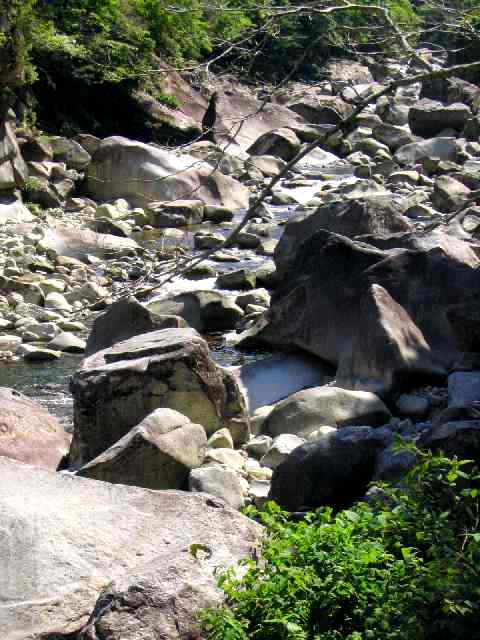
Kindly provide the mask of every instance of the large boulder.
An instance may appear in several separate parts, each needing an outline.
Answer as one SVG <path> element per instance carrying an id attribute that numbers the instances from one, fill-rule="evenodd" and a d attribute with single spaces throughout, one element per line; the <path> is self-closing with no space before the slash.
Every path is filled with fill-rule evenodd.
<path id="1" fill-rule="evenodd" d="M 391 416 L 390 412 L 384 404 L 375 394 L 361 391 L 351 391 L 331 386 L 321 386 L 300 391 L 291 395 L 278 403 L 266 419 L 263 425 L 263 431 L 273 437 L 286 433 L 296 435 L 300 437 L 307 438 L 321 426 L 342 427 L 359 425 L 366 426 L 381 426 L 390 420 Z"/>
<path id="2" fill-rule="evenodd" d="M 234 210 L 248 207 L 248 189 L 232 178 L 214 170 L 212 166 L 187 155 L 178 156 L 157 147 L 118 136 L 105 138 L 94 154 L 87 170 L 86 181 L 86 189 L 92 197 L 105 201 L 123 197 L 133 206 L 145 206 L 154 201 L 169 201 L 189 199 L 193 196 L 204 203 L 224 206 Z"/>
<path id="3" fill-rule="evenodd" d="M 441 160 L 456 162 L 459 150 L 456 138 L 450 137 L 438 137 L 432 139 L 419 142 L 415 142 L 403 145 L 395 153 L 394 160 L 401 165 L 407 166 L 411 166 L 423 159 L 428 158 L 437 158 Z"/>
<path id="4" fill-rule="evenodd" d="M 472 114 L 470 109 L 467 105 L 460 103 L 456 103 L 446 106 L 439 102 L 424 98 L 411 107 L 409 113 L 409 125 L 412 132 L 425 138 L 429 138 L 439 134 L 443 129 L 451 128 L 461 131 Z"/>
<path id="5" fill-rule="evenodd" d="M 336 125 L 353 113 L 353 106 L 338 96 L 312 94 L 305 90 L 304 95 L 297 96 L 296 94 L 287 104 L 289 108 L 310 123 L 319 125 L 324 124 Z"/>
<path id="6" fill-rule="evenodd" d="M 24 204 L 14 196 L 2 196 L 0 199 L 0 224 L 5 224 L 6 222 L 19 223 L 31 222 L 35 220 L 34 216 Z"/>
<path id="7" fill-rule="evenodd" d="M 70 464 L 77 467 L 93 459 L 120 439 L 156 408 L 167 408 L 176 410 L 188 417 L 191 421 L 202 425 L 208 435 L 223 427 L 229 427 L 236 442 L 244 441 L 248 433 L 248 422 L 243 399 L 233 376 L 212 361 L 206 342 L 192 329 L 165 329 L 136 336 L 94 354 L 84 360 L 81 369 L 72 377 L 71 388 L 74 399 L 74 433 L 70 454 Z"/>
<path id="8" fill-rule="evenodd" d="M 105 312 L 97 316 L 94 322 L 86 343 L 85 355 L 88 356 L 96 352 L 109 347 L 116 343 L 144 333 L 167 328 L 177 328 L 186 327 L 187 323 L 177 315 L 158 315 L 137 301 L 133 296 L 111 304 Z"/>
<path id="9" fill-rule="evenodd" d="M 304 123 L 303 118 L 284 106 L 270 102 L 263 101 L 256 97 L 248 87 L 240 85 L 237 79 L 228 78 L 220 79 L 221 84 L 212 97 L 203 122 L 205 131 L 212 129 L 208 133 L 209 137 L 222 147 L 226 146 L 228 152 L 240 156 L 262 135 L 272 130 Z"/>
<path id="10" fill-rule="evenodd" d="M 414 137 L 402 127 L 389 124 L 385 122 L 373 128 L 372 133 L 375 139 L 383 143 L 393 152 L 404 145 L 414 143 Z"/>
<path id="11" fill-rule="evenodd" d="M 460 208 L 468 199 L 471 190 L 458 180 L 448 175 L 443 175 L 436 178 L 432 198 L 432 204 L 440 211 L 450 213 Z"/>
<path id="12" fill-rule="evenodd" d="M 387 395 L 391 390 L 413 385 L 417 379 L 420 385 L 423 380 L 438 378 L 441 382 L 445 376 L 446 371 L 432 354 L 431 350 L 422 333 L 405 309 L 393 299 L 381 285 L 373 284 L 362 297 L 359 307 L 361 321 L 352 329 L 350 346 L 343 351 L 336 374 L 337 384 L 349 389 L 368 389 L 380 395 Z"/>
<path id="13" fill-rule="evenodd" d="M 351 238 L 366 234 L 372 234 L 379 236 L 411 230 L 411 226 L 408 220 L 401 214 L 399 205 L 388 195 L 365 197 L 361 199 L 344 202 L 336 201 L 322 205 L 312 213 L 302 213 L 290 219 L 275 250 L 275 260 L 277 267 L 277 271 L 281 274 L 285 272 L 295 258 L 296 252 L 303 242 L 317 231 L 323 229 Z"/>
<path id="14" fill-rule="evenodd" d="M 170 409 L 156 409 L 118 441 L 78 471 L 78 475 L 119 484 L 132 485 L 156 490 L 167 489 L 184 489 L 190 470 L 200 466 L 204 460 L 207 444 L 206 432 L 201 425 L 195 424 L 178 412 Z"/>
<path id="15" fill-rule="evenodd" d="M 153 300 L 146 306 L 151 313 L 161 316 L 178 316 L 184 319 L 187 324 L 202 333 L 229 330 L 234 328 L 238 321 L 243 317 L 244 313 L 241 308 L 225 295 L 214 291 L 205 290 L 183 293 L 172 297 L 159 300 Z"/>
<path id="16" fill-rule="evenodd" d="M 0 455 L 22 462 L 49 470 L 56 470 L 68 452 L 69 444 L 69 439 L 59 421 L 41 406 L 23 394 L 8 388 L 0 388 L 1 415 L 0 420 Z"/>
<path id="17" fill-rule="evenodd" d="M 480 404 L 480 371 L 456 371 L 448 376 L 448 405 L 453 408 L 466 407 Z"/>
<path id="18" fill-rule="evenodd" d="M 133 640 L 152 638 L 179 640 L 194 636 L 197 631 L 196 611 L 206 606 L 218 605 L 223 598 L 216 585 L 218 567 L 231 567 L 257 546 L 262 527 L 208 494 L 173 491 L 152 491 L 53 473 L 0 458 L 0 517 L 2 532 L 0 539 L 2 611 L 2 635 L 5 640 L 44 640 L 58 638 Z"/>
<path id="19" fill-rule="evenodd" d="M 93 255 L 101 258 L 110 252 L 116 252 L 117 255 L 127 252 L 135 252 L 140 248 L 136 241 L 130 238 L 125 238 L 109 234 L 100 233 L 90 230 L 61 224 L 57 226 L 46 229 L 41 244 L 44 250 L 52 249 L 60 255 L 69 257 L 81 260 L 85 260 L 87 255 Z"/>
<path id="20" fill-rule="evenodd" d="M 429 249 L 384 251 L 321 229 L 308 238 L 297 250 L 294 261 L 284 274 L 281 285 L 275 289 L 267 316 L 268 325 L 259 332 L 260 338 L 279 346 L 296 346 L 336 365 L 351 359 L 357 339 L 363 340 L 363 344 L 380 345 L 382 337 L 405 341 L 402 358 L 410 377 L 437 378 L 443 367 L 449 367 L 468 345 L 458 345 L 459 328 L 454 323 L 462 321 L 448 312 L 461 303 L 474 312 L 477 307 L 475 292 L 480 284 L 477 257 L 466 260 L 462 252 L 454 256 L 435 246 Z M 397 362 L 395 354 L 386 349 L 376 362 Z M 372 306 L 368 314 L 361 304 L 365 297 Z M 401 325 L 408 316 L 411 322 L 403 331 Z M 380 290 L 371 289 L 372 285 L 380 285 L 387 295 Z M 409 350 L 409 336 L 416 336 L 414 342 Z M 413 331 L 412 322 L 419 330 Z"/>
<path id="21" fill-rule="evenodd" d="M 448 422 L 438 425 L 434 425 L 424 432 L 418 441 L 419 447 L 441 452 L 450 457 L 456 456 L 460 459 L 465 460 L 473 460 L 477 465 L 480 464 L 480 420 L 461 420 Z"/>
<path id="22" fill-rule="evenodd" d="M 28 169 L 20 151 L 15 134 L 10 123 L 6 121 L 0 122 L 0 192 L 4 190 L 13 190 L 18 187 L 23 187 L 28 177 Z"/>
<path id="23" fill-rule="evenodd" d="M 291 160 L 299 151 L 301 146 L 301 142 L 293 130 L 286 128 L 275 129 L 260 136 L 246 151 L 253 156 L 266 155 L 270 155 L 281 159 L 287 162 Z"/>
<path id="24" fill-rule="evenodd" d="M 91 160 L 90 154 L 84 149 L 80 143 L 75 140 L 63 137 L 52 137 L 49 142 L 53 150 L 54 161 L 65 162 L 67 167 L 72 169 L 81 170 L 85 169 Z"/>
<path id="25" fill-rule="evenodd" d="M 327 504 L 337 508 L 344 508 L 364 495 L 373 476 L 378 455 L 392 442 L 393 436 L 391 431 L 383 428 L 379 429 L 362 426 L 360 427 L 349 427 L 326 434 L 314 442 L 306 443 L 294 449 L 286 459 L 274 469 L 269 497 L 274 500 L 282 507 L 291 511 L 314 509 Z"/>

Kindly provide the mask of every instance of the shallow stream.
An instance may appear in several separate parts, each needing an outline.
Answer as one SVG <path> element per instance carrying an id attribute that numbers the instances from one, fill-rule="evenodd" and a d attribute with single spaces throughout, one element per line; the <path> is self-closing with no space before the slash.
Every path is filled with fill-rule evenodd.
<path id="1" fill-rule="evenodd" d="M 71 431 L 73 418 L 73 401 L 69 391 L 70 378 L 80 365 L 83 356 L 65 354 L 60 360 L 47 363 L 28 364 L 21 361 L 12 363 L 2 363 L 0 367 L 0 386 L 12 388 L 38 401 L 63 423 L 67 431 Z M 311 186 L 288 189 L 289 193 L 294 194 L 299 202 L 306 202 L 327 182 L 336 183 L 350 181 L 352 177 L 352 168 L 344 165 L 326 167 L 314 164 L 303 167 L 306 178 L 316 180 Z M 203 224 L 180 230 L 167 239 L 156 230 L 136 240 L 159 248 L 177 243 L 181 246 L 192 248 L 194 235 L 198 230 L 227 234 L 241 219 L 244 212 L 238 212 L 232 222 L 207 225 Z M 225 344 L 222 335 L 206 336 L 214 359 L 223 366 L 238 366 L 276 357 L 272 351 L 254 351 L 244 352 Z M 218 262 L 208 261 L 219 273 L 240 268 L 257 269 L 262 263 L 272 259 L 267 256 L 260 256 L 251 250 L 239 249 L 233 251 L 241 259 L 236 262 Z M 213 289 L 215 282 L 215 277 L 202 280 L 188 280 L 184 278 L 177 278 L 164 286 L 159 297 L 165 297 L 192 290 Z M 286 222 L 293 215 L 294 206 L 268 206 L 274 215 L 273 223 Z M 283 226 L 276 226 L 270 237 L 277 239 L 282 235 Z M 240 291 L 222 291 L 232 297 L 236 297 Z"/>

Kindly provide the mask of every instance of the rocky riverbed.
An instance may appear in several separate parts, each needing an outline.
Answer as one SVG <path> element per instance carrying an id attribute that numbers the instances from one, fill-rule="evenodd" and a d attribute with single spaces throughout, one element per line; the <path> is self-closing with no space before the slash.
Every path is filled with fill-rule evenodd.
<path id="1" fill-rule="evenodd" d="M 403 70 L 387 61 L 381 71 L 354 65 L 335 66 L 337 76 L 314 87 L 295 85 L 264 105 L 249 88 L 219 89 L 215 125 L 208 138 L 174 150 L 116 136 L 100 140 L 84 133 L 73 139 L 41 135 L 11 120 L 3 123 L 0 136 L 0 355 L 1 359 L 0 488 L 1 557 L 6 559 L 0 609 L 6 639 L 194 638 L 196 608 L 219 602 L 214 574 L 248 554 L 256 555 L 262 528 L 238 513 L 247 503 L 261 506 L 269 496 L 291 512 L 303 512 L 326 504 L 341 508 L 365 496 L 372 481 L 397 480 L 415 464 L 415 455 L 395 449 L 397 438 L 480 460 L 479 236 L 480 232 L 480 88 L 457 78 L 403 88 L 363 110 L 352 131 L 332 137 L 284 175 L 230 248 L 221 246 L 250 203 L 312 137 L 352 113 L 356 100 Z M 206 249 L 209 257 L 189 269 L 185 262 Z M 234 137 L 231 124 L 244 116 L 246 125 Z"/>

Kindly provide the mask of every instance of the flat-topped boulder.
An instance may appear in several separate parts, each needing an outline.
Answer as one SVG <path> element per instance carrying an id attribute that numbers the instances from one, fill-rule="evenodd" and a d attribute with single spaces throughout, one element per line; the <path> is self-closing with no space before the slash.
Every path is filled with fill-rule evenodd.
<path id="1" fill-rule="evenodd" d="M 225 426 L 231 430 L 234 441 L 243 442 L 248 434 L 248 421 L 243 398 L 232 375 L 212 360 L 207 344 L 195 330 L 187 328 L 177 329 L 171 328 L 138 335 L 100 351 L 85 359 L 80 369 L 72 378 L 71 389 L 74 399 L 74 435 L 70 452 L 70 464 L 77 467 L 93 459 L 117 441 L 155 409 L 160 408 L 174 409 L 188 417 L 192 422 L 201 424 L 208 435 Z"/>
<path id="2" fill-rule="evenodd" d="M 108 307 L 106 311 L 96 317 L 87 340 L 85 352 L 87 356 L 106 348 L 110 347 L 116 343 L 144 333 L 169 328 L 180 328 L 188 325 L 183 319 L 176 315 L 159 315 L 150 310 L 132 296 L 113 303 Z"/>
<path id="3" fill-rule="evenodd" d="M 467 121 L 472 115 L 470 108 L 466 105 L 461 103 L 456 103 L 444 105 L 440 102 L 425 98 L 420 100 L 410 108 L 409 115 L 409 125 L 412 133 L 428 138 L 437 135 L 443 130 L 448 128 L 452 128 L 460 131 L 465 125 Z"/>
<path id="4" fill-rule="evenodd" d="M 110 640 L 137 640 L 141 637 L 179 640 L 194 636 L 197 631 L 196 610 L 220 604 L 222 596 L 217 586 L 217 567 L 231 567 L 257 547 L 261 529 L 259 525 L 227 506 L 224 501 L 207 494 L 178 491 L 153 491 L 49 472 L 0 457 L 0 519 L 3 525 L 0 540 L 1 571 L 0 576 L 2 640 L 44 640 L 48 638 L 94 638 L 99 630 Z"/>

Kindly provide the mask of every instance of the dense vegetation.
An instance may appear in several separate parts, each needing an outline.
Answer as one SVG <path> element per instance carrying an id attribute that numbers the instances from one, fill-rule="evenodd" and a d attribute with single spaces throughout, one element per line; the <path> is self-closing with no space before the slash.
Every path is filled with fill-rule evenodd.
<path id="1" fill-rule="evenodd" d="M 309 515 L 304 521 L 294 522 L 273 503 L 264 513 L 258 514 L 268 531 L 261 562 L 247 561 L 247 573 L 241 579 L 230 573 L 220 579 L 230 607 L 204 612 L 203 622 L 210 640 L 406 640 L 469 640 L 476 635 L 480 608 L 480 500 L 478 471 L 471 464 L 418 452 L 421 462 L 409 475 L 403 488 L 384 487 L 379 498 L 368 503 L 360 503 L 335 515 L 331 509 L 325 508 Z"/>
<path id="2" fill-rule="evenodd" d="M 244 58 L 250 70 L 261 69 L 273 76 L 290 71 L 295 61 L 304 56 L 300 71 L 310 76 L 330 52 L 351 52 L 360 46 L 373 51 L 395 49 L 395 39 L 379 12 L 359 8 L 323 15 L 307 10 L 292 0 L 271 1 L 235 0 L 219 3 L 208 3 L 203 0 L 178 0 L 170 4 L 156 0 L 1 0 L 4 12 L 10 13 L 10 22 L 17 22 L 24 36 L 24 48 L 30 64 L 26 79 L 33 80 L 37 75 L 63 66 L 73 75 L 89 83 L 114 82 L 135 78 L 151 69 L 153 54 L 175 63 L 203 60 L 222 52 L 225 43 L 241 38 L 243 45 L 233 49 L 227 63 Z M 408 0 L 388 0 L 378 5 L 390 9 L 392 18 L 402 30 L 409 30 L 422 24 L 430 30 L 436 25 L 434 32 L 429 31 L 429 40 L 442 41 L 449 22 L 455 23 L 457 41 L 475 31 L 478 20 L 478 3 L 473 0 L 413 3 Z M 356 5 L 373 5 L 369 0 L 356 0 Z M 322 5 L 334 5 L 333 0 L 326 0 Z M 458 11 L 464 17 L 458 21 Z"/>
<path id="3" fill-rule="evenodd" d="M 56 132 L 73 133 L 76 125 L 99 135 L 109 135 L 104 125 L 111 118 L 121 120 L 111 123 L 111 133 L 131 121 L 134 127 L 125 134 L 141 136 L 143 113 L 128 98 L 135 89 L 148 89 L 154 82 L 156 95 L 164 95 L 167 106 L 176 106 L 162 90 L 161 76 L 151 72 L 163 60 L 177 66 L 190 66 L 199 62 L 214 61 L 212 69 L 233 71 L 256 81 L 278 82 L 288 74 L 297 79 L 314 80 L 322 78 L 323 61 L 331 54 L 352 55 L 381 52 L 395 54 L 399 52 L 398 38 L 380 12 L 361 6 L 373 4 L 368 0 L 356 0 L 357 8 L 324 15 L 295 0 L 228 0 L 220 2 L 201 0 L 179 0 L 169 3 L 158 0 L 0 0 L 0 71 L 4 81 L 32 88 L 22 96 L 31 113 L 37 112 L 41 126 Z M 464 55 L 476 55 L 474 43 L 479 17 L 476 0 L 387 0 L 377 4 L 389 9 L 394 22 L 402 32 L 408 33 L 412 44 L 420 43 L 422 31 L 431 43 L 451 43 Z M 335 0 L 324 0 L 320 6 L 335 6 Z M 110 104 L 117 104 L 114 116 Z M 68 132 L 69 120 L 74 130 Z"/>

